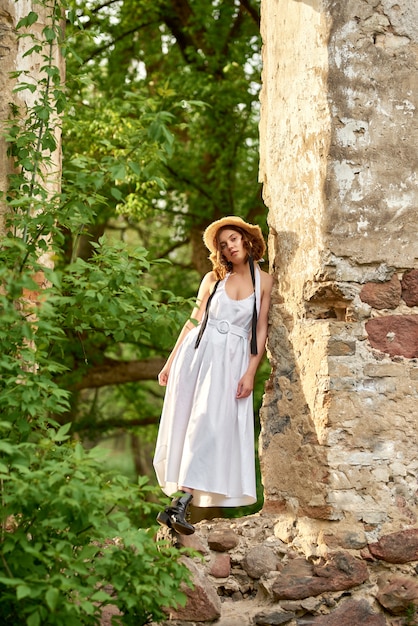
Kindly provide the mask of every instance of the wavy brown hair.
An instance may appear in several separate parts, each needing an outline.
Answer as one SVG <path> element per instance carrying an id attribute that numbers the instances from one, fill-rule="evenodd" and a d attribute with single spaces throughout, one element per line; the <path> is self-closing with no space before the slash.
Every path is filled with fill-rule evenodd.
<path id="1" fill-rule="evenodd" d="M 224 225 L 216 232 L 216 250 L 212 252 L 209 258 L 212 264 L 215 275 L 217 280 L 222 280 L 232 268 L 232 264 L 227 262 L 227 260 L 218 248 L 219 242 L 218 237 L 223 230 L 231 230 L 239 233 L 242 237 L 244 246 L 247 251 L 246 263 L 251 254 L 255 262 L 262 259 L 266 249 L 266 246 L 264 240 L 253 236 L 244 229 L 237 226 L 232 226 Z"/>

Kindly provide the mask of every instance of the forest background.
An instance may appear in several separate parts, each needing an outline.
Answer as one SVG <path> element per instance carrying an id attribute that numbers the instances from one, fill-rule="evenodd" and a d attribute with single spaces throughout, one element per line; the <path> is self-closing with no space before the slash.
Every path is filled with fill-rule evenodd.
<path id="1" fill-rule="evenodd" d="M 19 22 L 16 35 L 33 39 L 27 54 L 40 55 L 44 63 L 38 83 L 16 72 L 16 91 L 30 90 L 34 106 L 11 105 L 5 134 L 13 170 L 1 199 L 7 210 L 0 260 L 1 302 L 0 476 L 2 507 L 0 616 L 3 624 L 97 624 L 98 607 L 111 601 L 105 582 L 111 583 L 126 624 L 161 618 L 161 607 L 185 600 L 178 591 L 179 581 L 188 577 L 169 548 L 159 548 L 137 529 L 152 525 L 158 498 L 151 462 L 164 391 L 155 380 L 192 306 L 202 275 L 210 269 L 202 238 L 203 229 L 213 220 L 232 213 L 266 227 L 258 175 L 258 124 L 260 73 L 259 3 L 250 1 L 170 0 L 121 0 L 61 2 L 40 0 Z M 63 158 L 59 192 L 52 194 L 46 183 L 51 156 L 57 150 L 57 129 L 62 129 Z M 259 371 L 255 398 L 256 416 L 268 370 L 266 360 Z M 50 12 L 41 36 L 34 31 L 37 4 Z M 65 57 L 66 82 L 53 62 L 52 49 L 59 44 Z M 116 551 L 102 552 L 103 542 L 116 535 L 121 539 Z M 253 512 L 254 508 L 225 512 L 231 515 Z M 258 509 L 263 503 L 260 482 Z"/>
<path id="2" fill-rule="evenodd" d="M 89 275 L 84 286 L 78 277 L 72 286 L 81 297 L 77 313 L 65 320 L 66 344 L 62 362 L 68 369 L 59 382 L 71 391 L 71 411 L 64 416 L 84 440 L 95 444 L 108 438 L 117 442 L 120 470 L 153 477 L 151 461 L 164 391 L 155 380 L 188 314 L 201 278 L 210 268 L 202 241 L 203 230 L 212 220 L 234 213 L 265 226 L 265 211 L 258 182 L 258 122 L 260 75 L 259 5 L 248 2 L 173 1 L 155 2 L 128 0 L 102 3 L 76 3 L 77 24 L 66 27 L 68 43 L 66 93 L 69 102 L 63 122 L 63 193 L 70 196 L 76 187 L 80 214 L 88 213 L 81 229 L 66 228 L 59 264 L 65 273 L 69 263 L 94 265 L 99 251 L 117 251 L 101 281 Z M 120 266 L 120 249 L 128 255 L 126 265 Z M 259 407 L 262 390 L 258 385 L 255 404 Z M 128 311 L 122 312 L 120 288 Z"/>

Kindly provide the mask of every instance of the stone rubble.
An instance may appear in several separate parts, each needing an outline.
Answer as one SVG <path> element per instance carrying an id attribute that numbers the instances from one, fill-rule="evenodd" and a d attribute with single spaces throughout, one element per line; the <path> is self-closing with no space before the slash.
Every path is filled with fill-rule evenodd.
<path id="1" fill-rule="evenodd" d="M 193 573 L 196 588 L 185 590 L 188 599 L 185 607 L 170 611 L 164 626 L 195 626 L 212 623 L 217 626 L 275 626 L 283 624 L 293 626 L 418 626 L 418 528 L 407 528 L 382 537 L 369 545 L 360 532 L 327 532 L 322 537 L 323 545 L 319 546 L 308 537 L 302 523 L 287 534 L 283 531 L 286 526 L 278 516 L 262 513 L 233 520 L 223 519 L 205 520 L 196 524 L 196 534 L 189 536 L 181 536 L 167 529 L 160 529 L 156 538 L 170 540 L 175 546 L 193 549 L 197 556 L 185 556 L 187 565 Z"/>

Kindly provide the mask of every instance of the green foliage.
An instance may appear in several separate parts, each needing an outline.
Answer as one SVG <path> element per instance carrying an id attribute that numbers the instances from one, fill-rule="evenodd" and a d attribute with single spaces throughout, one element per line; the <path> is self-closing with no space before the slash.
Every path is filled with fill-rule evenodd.
<path id="1" fill-rule="evenodd" d="M 403 626 L 416 626 L 418 623 L 418 608 L 416 604 L 411 603 L 408 607 L 405 612 L 403 624 Z"/>
<path id="2" fill-rule="evenodd" d="M 65 141 L 64 148 L 64 192 L 71 195 L 75 185 L 85 193 L 91 190 L 106 198 L 106 203 L 97 203 L 95 212 L 101 222 L 118 213 L 129 214 L 139 219 L 149 217 L 153 201 L 165 188 L 166 182 L 163 167 L 172 155 L 174 138 L 169 126 L 174 122 L 174 115 L 161 109 L 161 105 L 135 91 L 130 91 L 126 89 L 119 94 L 114 94 L 110 100 L 94 92 L 88 94 L 80 116 L 80 106 L 73 106 L 67 113 L 64 124 Z"/>
<path id="3" fill-rule="evenodd" d="M 145 499 L 151 490 L 143 479 L 135 486 L 122 476 L 107 476 L 100 470 L 100 459 L 84 451 L 80 444 L 72 445 L 67 442 L 68 425 L 57 429 L 51 428 L 37 435 L 34 441 L 17 443 L 9 422 L 2 422 L 0 426 L 2 434 L 0 449 L 1 459 L 0 471 L 2 507 L 1 515 L 0 598 L 0 620 L 2 624 L 53 625 L 98 625 L 103 606 L 114 604 L 123 614 L 119 623 L 138 626 L 164 617 L 161 607 L 184 603 L 185 595 L 179 592 L 180 583 L 188 578 L 186 568 L 177 562 L 179 551 L 154 541 L 152 531 L 138 528 L 153 508 Z"/>
<path id="4" fill-rule="evenodd" d="M 221 2 L 204 0 L 177 2 L 171 0 L 125 0 L 115 3 L 104 3 L 97 0 L 71 0 L 67 29 L 67 92 L 70 103 L 63 120 L 64 148 L 63 192 L 71 196 L 72 189 L 79 189 L 81 198 L 90 197 L 93 227 L 85 227 L 68 246 L 74 260 L 78 242 L 88 233 L 92 241 L 98 241 L 103 232 L 112 232 L 131 244 L 138 243 L 149 251 L 149 259 L 168 259 L 171 263 L 141 275 L 141 284 L 159 292 L 162 303 L 172 299 L 163 293 L 165 289 L 189 299 L 195 295 L 201 276 L 209 267 L 201 239 L 202 230 L 212 220 L 228 214 L 238 214 L 263 226 L 265 212 L 258 182 L 258 120 L 261 59 L 260 55 L 259 0 Z M 128 428 L 127 424 L 154 424 L 137 430 L 141 448 L 154 436 L 162 401 L 161 391 L 152 380 L 83 394 L 72 406 L 72 417 L 84 433 L 91 425 L 90 436 L 95 438 L 100 427 L 108 433 Z M 104 355 L 138 358 L 156 355 L 167 355 L 189 310 L 179 306 L 177 318 L 160 319 L 161 323 L 148 326 L 139 343 L 130 342 L 129 326 L 121 343 L 113 340 L 120 334 L 105 336 L 94 327 L 78 336 L 70 327 L 65 331 L 72 337 L 71 352 L 64 355 L 71 368 L 70 380 L 100 363 Z M 259 377 L 255 397 L 255 409 L 259 407 L 264 380 Z M 82 257 L 90 266 L 94 258 L 91 251 Z M 77 196 L 73 205 L 75 214 L 80 213 Z"/>
<path id="5" fill-rule="evenodd" d="M 78 258 L 62 270 L 51 271 L 46 273 L 53 286 L 46 290 L 47 306 L 39 313 L 47 319 L 53 318 L 55 323 L 63 332 L 62 340 L 50 346 L 49 355 L 58 359 L 72 372 L 65 377 L 66 385 L 74 385 L 90 367 L 99 363 L 107 356 L 115 352 L 114 356 L 141 357 L 141 344 L 160 346 L 168 345 L 171 339 L 167 332 L 167 321 L 179 323 L 185 300 L 169 295 L 168 304 L 157 299 L 159 295 L 146 285 L 144 277 L 154 267 L 162 264 L 148 261 L 148 252 L 142 248 L 130 250 L 121 242 L 109 242 L 105 236 L 97 244 L 93 243 L 94 254 L 88 262 Z"/>
<path id="6" fill-rule="evenodd" d="M 37 2 L 51 12 L 41 37 L 32 36 L 30 29 L 39 18 L 34 11 L 21 19 L 18 26 L 22 37 L 33 38 L 29 54 L 39 55 L 43 62 L 40 81 L 19 82 L 17 89 L 32 93 L 25 108 L 13 106 L 6 136 L 14 166 L 7 193 L 0 198 L 7 208 L 6 233 L 2 238 L 0 252 L 0 338 L 3 346 L 0 355 L 0 494 L 2 506 L 0 516 L 0 623 L 7 625 L 99 625 L 102 608 L 113 603 L 121 613 L 114 623 L 138 625 L 163 619 L 163 607 L 175 606 L 186 600 L 179 583 L 188 581 L 188 570 L 178 560 L 182 553 L 154 540 L 155 527 L 145 530 L 156 514 L 148 500 L 156 496 L 145 478 L 132 484 L 126 477 L 107 473 L 95 451 L 87 452 L 70 438 L 71 423 L 61 426 L 58 422 L 70 408 L 71 394 L 65 377 L 75 364 L 73 344 L 81 345 L 85 360 L 93 342 L 102 351 L 113 344 L 137 344 L 157 333 L 162 318 L 177 320 L 179 301 L 168 294 L 155 294 L 143 283 L 152 266 L 143 247 L 131 252 L 122 243 L 112 245 L 104 238 L 92 246 L 94 251 L 90 264 L 73 253 L 70 264 L 64 262 L 63 244 L 76 241 L 95 217 L 99 205 L 107 207 L 107 200 L 98 181 L 98 172 L 80 172 L 73 187 L 61 194 L 50 191 L 58 176 L 53 169 L 57 120 L 66 102 L 53 59 L 53 46 L 60 42 L 63 3 Z M 172 298 L 175 306 L 166 304 Z"/>
<path id="7" fill-rule="evenodd" d="M 51 18 L 39 36 L 31 29 L 37 20 L 36 7 L 19 23 L 20 34 L 31 39 L 27 54 L 37 55 L 43 74 L 37 83 L 21 73 L 18 87 L 33 105 L 13 105 L 7 135 L 9 154 L 15 165 L 5 200 L 8 207 L 8 235 L 3 239 L 0 260 L 1 353 L 0 410 L 4 424 L 0 454 L 1 490 L 4 505 L 0 571 L 0 622 L 7 624 L 96 624 L 101 606 L 112 602 L 124 613 L 120 623 L 137 624 L 160 620 L 162 608 L 183 600 L 178 587 L 187 576 L 174 551 L 154 543 L 151 531 L 143 530 L 153 517 L 148 483 L 133 484 L 118 474 L 105 474 L 106 463 L 65 438 L 75 430 L 60 431 L 59 423 L 74 419 L 97 440 L 99 431 L 125 429 L 134 424 L 143 449 L 154 436 L 138 425 L 157 421 L 163 393 L 152 380 L 77 395 L 73 384 L 108 358 L 125 360 L 167 355 L 187 314 L 204 268 L 200 230 L 212 219 L 234 212 L 255 221 L 266 212 L 259 197 L 257 141 L 260 39 L 257 21 L 258 3 L 189 1 L 189 15 L 179 13 L 180 3 L 163 0 L 128 0 L 109 2 L 75 0 L 68 2 L 50 2 Z M 57 116 L 61 116 L 64 141 L 62 192 L 53 194 L 53 154 L 55 150 Z M 53 46 L 59 41 L 68 63 L 65 90 L 53 61 Z M 67 19 L 66 40 L 60 29 L 65 8 Z"/>
<path id="8" fill-rule="evenodd" d="M 148 259 L 165 259 L 171 262 L 142 274 L 140 283 L 158 293 L 162 304 L 173 300 L 166 290 L 188 299 L 195 296 L 202 275 L 209 267 L 201 236 L 203 228 L 213 219 L 233 213 L 262 224 L 265 212 L 258 182 L 258 119 L 260 76 L 259 0 L 222 2 L 197 0 L 181 3 L 170 0 L 125 0 L 115 3 L 103 3 L 98 0 L 70 0 L 68 15 L 66 49 L 68 107 L 63 118 L 64 155 L 63 170 L 63 192 L 71 208 L 60 219 L 64 225 L 63 266 L 80 256 L 90 265 L 94 260 L 94 246 L 81 247 L 86 240 L 98 242 L 103 232 L 112 233 L 112 242 L 118 236 L 132 247 L 138 244 L 149 252 Z M 117 341 L 91 329 L 79 336 L 70 328 L 67 332 L 72 336 L 71 353 L 66 355 L 74 376 L 95 368 L 106 353 L 134 359 L 168 354 L 190 309 L 179 306 L 177 318 L 166 318 L 166 324 L 150 325 L 138 344 Z M 135 423 L 158 419 L 163 394 L 154 384 L 133 381 L 139 390 L 135 393 L 106 389 L 91 395 L 90 405 L 86 394 L 71 406 L 79 424 L 98 426 L 116 422 L 114 408 L 117 404 L 121 428 L 126 428 L 126 415 Z M 85 224 L 81 230 L 75 228 L 73 221 Z M 82 222 L 88 206 L 91 212 Z M 85 364 L 83 345 L 88 358 Z M 115 401 L 108 402 L 111 392 Z"/>
<path id="9" fill-rule="evenodd" d="M 258 178 L 258 97 L 260 82 L 259 0 L 247 2 L 194 0 L 184 3 L 162 0 L 124 0 L 110 6 L 94 1 L 74 0 L 73 5 L 83 32 L 70 27 L 69 32 L 76 54 L 70 51 L 67 57 L 70 78 L 69 87 L 75 96 L 83 99 L 84 109 L 77 109 L 77 122 L 80 126 L 93 115 L 105 129 L 108 118 L 105 108 L 112 108 L 113 116 L 125 111 L 115 127 L 117 133 L 124 123 L 132 126 L 132 138 L 126 145 L 136 141 L 136 134 L 150 110 L 159 113 L 147 131 L 164 146 L 166 158 L 161 161 L 158 176 L 162 184 L 146 190 L 145 196 L 148 209 L 161 219 L 169 218 L 175 231 L 185 234 L 196 225 L 203 226 L 214 218 L 233 213 L 248 217 L 266 213 L 260 198 Z M 120 209 L 134 220 L 143 217 L 142 208 L 127 200 Z M 137 192 L 132 180 L 126 182 L 136 198 Z M 90 152 L 98 146 L 94 134 Z M 79 67 L 80 58 L 83 62 L 81 74 Z"/>
<path id="10" fill-rule="evenodd" d="M 62 339 L 62 330 L 45 317 L 35 318 L 36 308 L 24 295 L 37 293 L 39 286 L 34 280 L 34 267 L 39 267 L 36 261 L 28 252 L 29 246 L 17 238 L 7 237 L 2 242 L 2 248 L 0 252 L 0 304 L 1 320 L 0 337 L 2 344 L 0 355 L 0 411 L 3 417 L 17 425 L 22 436 L 26 436 L 30 428 L 28 420 L 32 418 L 44 422 L 51 413 L 59 414 L 68 409 L 68 391 L 59 387 L 53 377 L 64 370 L 62 364 L 49 359 L 47 347 Z M 32 261 L 29 267 L 20 268 L 25 256 Z"/>

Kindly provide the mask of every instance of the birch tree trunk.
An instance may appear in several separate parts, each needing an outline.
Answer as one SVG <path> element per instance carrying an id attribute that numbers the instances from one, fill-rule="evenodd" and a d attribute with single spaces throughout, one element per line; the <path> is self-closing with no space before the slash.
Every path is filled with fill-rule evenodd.
<path id="1" fill-rule="evenodd" d="M 16 106 L 23 116 L 27 109 L 33 105 L 37 97 L 37 92 L 26 89 L 15 93 L 14 91 L 20 80 L 36 84 L 44 76 L 42 68 L 46 63 L 43 57 L 44 51 L 40 53 L 34 52 L 26 56 L 27 51 L 33 46 L 33 39 L 29 37 L 18 37 L 16 26 L 20 20 L 31 12 L 36 13 L 38 17 L 35 22 L 30 28 L 31 35 L 41 38 L 43 29 L 50 24 L 52 10 L 55 4 L 53 0 L 41 3 L 33 0 L 0 0 L 0 163 L 0 192 L 6 192 L 8 188 L 8 177 L 11 173 L 13 168 L 12 160 L 7 156 L 7 145 L 4 137 L 5 125 L 11 114 L 11 103 Z M 55 133 L 57 141 L 57 148 L 50 158 L 47 173 L 45 164 L 41 166 L 46 177 L 45 186 L 51 193 L 59 192 L 62 166 L 61 161 L 61 145 L 60 126 L 57 119 L 55 127 Z M 53 65 L 59 68 L 61 76 L 64 77 L 64 62 L 59 47 L 54 44 L 51 48 Z M 0 234 L 4 234 L 5 228 L 5 213 L 6 209 L 4 201 L 0 197 Z M 11 73 L 24 72 L 21 77 L 13 77 Z M 50 264 L 49 260 L 45 259 L 45 263 Z"/>

